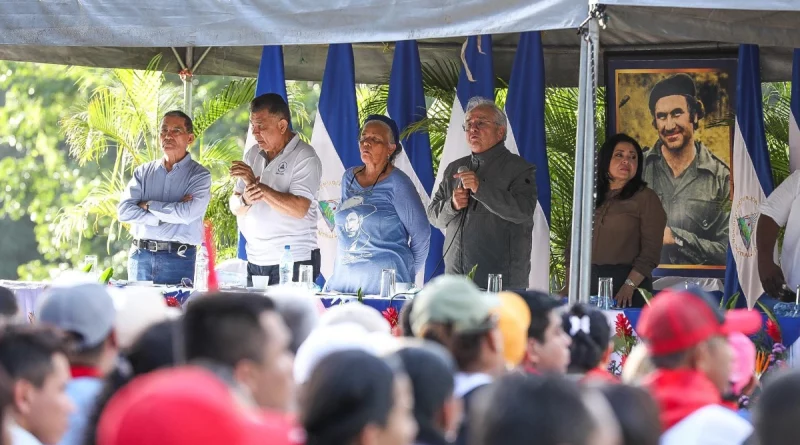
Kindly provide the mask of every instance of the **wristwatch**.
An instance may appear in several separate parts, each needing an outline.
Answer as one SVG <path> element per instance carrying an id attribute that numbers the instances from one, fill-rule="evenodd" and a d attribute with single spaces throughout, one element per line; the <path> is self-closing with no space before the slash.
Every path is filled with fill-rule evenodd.
<path id="1" fill-rule="evenodd" d="M 247 203 L 246 202 L 243 194 L 241 195 L 240 196 L 240 201 L 243 206 L 248 207 L 251 205 Z"/>
<path id="2" fill-rule="evenodd" d="M 631 288 L 636 289 L 637 287 L 637 285 L 629 278 L 625 280 L 624 284 L 630 286 Z"/>

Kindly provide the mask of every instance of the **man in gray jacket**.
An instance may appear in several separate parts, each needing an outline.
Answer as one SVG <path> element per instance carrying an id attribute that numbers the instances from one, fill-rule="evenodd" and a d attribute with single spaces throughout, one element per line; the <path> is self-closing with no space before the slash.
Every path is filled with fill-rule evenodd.
<path id="1" fill-rule="evenodd" d="M 447 166 L 441 183 L 427 211 L 429 219 L 434 226 L 446 230 L 445 249 L 445 273 L 466 275 L 477 264 L 474 280 L 479 287 L 487 288 L 487 274 L 502 274 L 504 288 L 523 289 L 528 288 L 532 239 L 533 217 L 537 202 L 535 175 L 535 166 L 509 151 L 504 144 L 507 133 L 507 119 L 505 113 L 491 100 L 474 96 L 467 105 L 464 127 L 466 138 L 473 154 L 456 160 Z"/>

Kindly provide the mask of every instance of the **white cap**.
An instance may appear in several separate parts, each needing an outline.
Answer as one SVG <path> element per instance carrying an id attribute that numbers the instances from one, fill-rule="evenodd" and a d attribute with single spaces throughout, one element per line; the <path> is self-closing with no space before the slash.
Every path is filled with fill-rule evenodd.
<path id="1" fill-rule="evenodd" d="M 319 323 L 320 326 L 329 326 L 342 323 L 354 323 L 360 325 L 368 332 L 379 332 L 389 334 L 391 333 L 391 327 L 389 323 L 377 309 L 357 302 L 352 302 L 330 307 L 320 318 Z"/>
<path id="2" fill-rule="evenodd" d="M 128 287 L 124 288 L 109 288 L 117 311 L 116 327 L 115 331 L 120 349 L 125 349 L 131 346 L 146 329 L 157 323 L 180 316 L 180 310 L 168 307 L 164 298 L 159 290 L 143 287 Z"/>

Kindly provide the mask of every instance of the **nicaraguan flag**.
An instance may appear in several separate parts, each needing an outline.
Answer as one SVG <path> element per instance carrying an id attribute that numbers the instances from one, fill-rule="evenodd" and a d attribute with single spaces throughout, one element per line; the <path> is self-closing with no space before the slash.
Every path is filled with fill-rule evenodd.
<path id="1" fill-rule="evenodd" d="M 800 169 L 800 126 L 797 125 L 800 123 L 800 49 L 794 49 L 793 61 L 792 84 L 789 123 L 789 138 L 790 152 L 789 156 L 790 166 L 790 172 Z"/>
<path id="2" fill-rule="evenodd" d="M 529 288 L 549 293 L 549 284 L 550 232 L 549 228 L 551 201 L 551 192 L 548 163 L 546 151 L 545 122 L 545 91 L 544 58 L 540 32 L 526 32 L 521 34 L 515 57 L 505 106 L 509 124 L 506 146 L 510 151 L 519 155 L 536 166 L 536 177 L 538 201 L 534 216 L 531 257 L 531 269 L 529 281 Z"/>
<path id="3" fill-rule="evenodd" d="M 402 132 L 412 124 L 425 118 L 427 113 L 422 78 L 422 71 L 417 42 L 413 40 L 396 42 L 389 86 L 387 109 L 388 115 L 397 122 L 398 126 Z M 408 175 L 414 183 L 425 208 L 430 204 L 434 179 L 430 141 L 428 132 L 415 132 L 402 139 L 403 150 L 395 160 L 395 166 Z M 435 268 L 442 256 L 442 248 L 444 241 L 443 233 L 438 229 L 432 227 L 429 253 L 423 271 L 419 271 L 416 278 L 417 285 L 421 285 L 435 276 Z"/>
<path id="4" fill-rule="evenodd" d="M 729 244 L 725 282 L 725 297 L 728 298 L 736 292 L 742 292 L 748 304 L 751 309 L 764 292 L 758 273 L 756 243 L 756 225 L 759 215 L 759 206 L 773 190 L 773 181 L 764 128 L 760 74 L 759 49 L 757 45 L 741 45 L 739 50 L 735 131 L 732 163 L 733 167 L 734 194 L 731 208 L 729 228 Z"/>
<path id="5" fill-rule="evenodd" d="M 260 63 L 256 86 L 255 97 L 268 93 L 276 93 L 281 95 L 284 99 L 288 101 L 287 96 L 282 46 L 264 46 L 262 52 L 262 57 Z M 238 242 L 238 259 L 247 260 L 246 247 L 246 241 L 240 231 Z M 245 146 L 245 151 L 257 143 L 249 127 L 248 129 Z"/>
<path id="6" fill-rule="evenodd" d="M 334 44 L 329 46 L 318 107 L 311 139 L 311 144 L 315 149 L 322 163 L 322 176 L 318 199 L 319 203 L 318 242 L 321 253 L 321 274 L 326 277 L 332 275 L 337 248 L 337 241 L 335 233 L 334 213 L 340 204 L 341 196 L 341 179 L 346 169 L 361 164 L 358 140 L 359 124 L 355 88 L 354 58 L 351 44 Z"/>
<path id="7" fill-rule="evenodd" d="M 475 36 L 469 37 L 465 54 L 466 64 L 471 73 L 473 80 L 469 80 L 466 68 L 462 66 L 456 92 L 456 97 L 452 106 L 451 117 L 441 158 L 433 190 L 437 190 L 442 180 L 446 167 L 455 160 L 471 154 L 471 150 L 467 142 L 463 128 L 466 106 L 471 98 L 479 96 L 494 100 L 494 86 L 495 80 L 493 67 L 492 42 L 490 35 L 484 35 L 479 38 Z"/>

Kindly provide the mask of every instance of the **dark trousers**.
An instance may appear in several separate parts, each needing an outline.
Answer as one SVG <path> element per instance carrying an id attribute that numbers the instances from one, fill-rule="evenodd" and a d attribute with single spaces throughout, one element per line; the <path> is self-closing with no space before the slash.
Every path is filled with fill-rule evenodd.
<path id="1" fill-rule="evenodd" d="M 279 284 L 279 265 L 259 266 L 248 262 L 247 269 L 248 275 L 247 280 L 248 286 L 253 287 L 252 276 L 269 276 L 269 284 L 274 285 Z M 306 261 L 294 262 L 293 281 L 299 280 L 299 266 L 304 265 L 311 265 L 313 268 L 313 281 L 316 281 L 320 274 L 321 255 L 319 248 L 311 251 L 311 259 Z"/>

